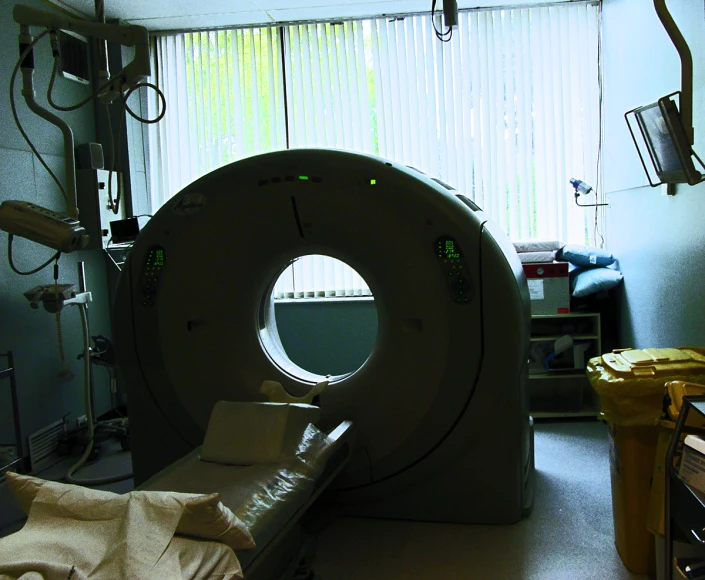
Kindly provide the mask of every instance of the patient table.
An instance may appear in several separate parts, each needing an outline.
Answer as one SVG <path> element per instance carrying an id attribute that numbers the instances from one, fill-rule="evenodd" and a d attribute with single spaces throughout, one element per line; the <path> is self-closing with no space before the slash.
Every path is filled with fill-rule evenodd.
<path id="1" fill-rule="evenodd" d="M 41 496 L 35 491 L 30 500 L 26 500 L 26 488 L 16 497 L 30 517 L 22 531 L 0 540 L 0 578 L 24 578 L 23 574 L 40 573 L 42 578 L 52 579 L 112 578 L 118 569 L 122 578 L 133 574 L 129 570 L 150 570 L 149 576 L 197 579 L 240 577 L 240 566 L 247 580 L 287 580 L 306 551 L 301 530 L 303 518 L 312 504 L 346 465 L 352 449 L 352 423 L 344 422 L 327 434 L 312 425 L 321 414 L 317 406 L 264 403 L 235 403 L 219 402 L 214 408 L 204 444 L 156 474 L 137 489 L 130 499 L 146 500 L 147 510 L 171 498 L 171 494 L 139 495 L 143 492 L 176 492 L 180 494 L 219 494 L 221 502 L 248 528 L 256 547 L 235 550 L 210 536 L 188 537 L 180 534 L 176 521 L 169 521 L 168 511 L 145 511 L 146 516 L 130 529 L 127 519 L 135 514 L 135 503 L 120 513 L 106 507 L 105 526 L 93 510 L 102 510 L 100 491 L 64 485 Z M 132 561 L 137 551 L 141 560 L 152 558 L 156 565 L 137 568 Z M 26 485 L 47 489 L 53 488 L 42 480 L 28 478 Z M 64 504 L 65 494 L 78 498 L 71 504 Z M 171 526 L 165 538 L 161 525 Z M 127 497 L 108 494 L 118 502 Z M 120 559 L 114 555 L 124 551 Z"/>
<path id="2" fill-rule="evenodd" d="M 188 493 L 220 493 L 222 502 L 234 512 L 248 527 L 256 543 L 256 548 L 236 552 L 246 580 L 273 580 L 282 577 L 297 557 L 301 547 L 300 523 L 307 510 L 346 465 L 352 448 L 352 423 L 344 422 L 326 436 L 326 448 L 315 451 L 306 460 L 307 466 L 293 469 L 285 463 L 238 466 L 205 462 L 200 459 L 201 446 L 146 481 L 139 489 L 150 491 L 174 491 Z M 228 550 L 228 546 L 222 545 L 222 550 Z"/>

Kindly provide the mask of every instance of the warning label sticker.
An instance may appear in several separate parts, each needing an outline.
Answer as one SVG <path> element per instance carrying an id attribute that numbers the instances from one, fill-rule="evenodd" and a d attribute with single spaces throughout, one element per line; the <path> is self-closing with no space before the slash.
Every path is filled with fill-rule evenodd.
<path id="1" fill-rule="evenodd" d="M 538 279 L 529 279 L 528 282 L 529 291 L 531 300 L 544 300 L 544 280 Z"/>

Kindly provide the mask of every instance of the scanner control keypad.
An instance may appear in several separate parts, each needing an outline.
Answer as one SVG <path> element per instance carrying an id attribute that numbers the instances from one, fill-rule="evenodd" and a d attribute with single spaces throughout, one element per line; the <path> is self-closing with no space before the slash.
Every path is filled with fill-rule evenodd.
<path id="1" fill-rule="evenodd" d="M 150 307 L 154 305 L 159 285 L 161 274 L 165 264 L 165 250 L 160 246 L 153 246 L 149 251 L 143 267 L 141 281 L 142 305 L 146 307 Z"/>
<path id="2" fill-rule="evenodd" d="M 435 250 L 436 254 L 441 265 L 448 284 L 449 291 L 453 300 L 459 304 L 467 304 L 473 299 L 474 292 L 470 277 L 469 269 L 464 259 L 459 245 L 455 239 L 449 236 L 442 236 L 436 241 Z"/>

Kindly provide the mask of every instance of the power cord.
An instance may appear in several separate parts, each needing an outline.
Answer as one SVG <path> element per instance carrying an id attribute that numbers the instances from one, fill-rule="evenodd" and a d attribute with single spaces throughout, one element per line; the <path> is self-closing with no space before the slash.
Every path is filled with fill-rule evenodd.
<path id="1" fill-rule="evenodd" d="M 453 30 L 450 26 L 447 31 L 443 32 L 439 31 L 435 23 L 435 13 L 437 0 L 432 0 L 431 13 L 431 19 L 434 33 L 438 40 L 442 42 L 451 42 Z"/>
<path id="2" fill-rule="evenodd" d="M 111 169 L 109 170 L 108 191 L 109 203 L 114 214 L 118 215 L 122 189 L 122 176 L 121 172 L 117 172 L 118 189 L 115 201 L 112 195 L 112 174 L 117 163 L 117 167 L 121 167 L 121 142 L 123 121 L 125 117 L 125 112 L 129 113 L 134 119 L 144 124 L 153 124 L 158 122 L 165 116 L 166 110 L 166 102 L 165 95 L 154 83 L 144 82 L 137 84 L 129 89 L 121 98 L 121 103 L 117 139 L 117 143 L 115 142 L 109 108 L 107 109 L 108 123 L 111 145 Z M 127 102 L 128 98 L 137 90 L 142 87 L 151 88 L 156 91 L 162 105 L 161 110 L 155 119 L 147 119 L 139 116 L 130 108 Z M 117 160 L 115 151 L 117 147 Z"/>
<path id="3" fill-rule="evenodd" d="M 57 310 L 55 317 L 57 336 L 58 349 L 61 366 L 61 370 L 58 377 L 67 379 L 72 377 L 71 371 L 66 367 L 64 346 L 63 345 L 63 337 L 61 325 L 61 310 Z M 58 301 L 58 283 L 56 286 L 57 303 Z"/>
<path id="4" fill-rule="evenodd" d="M 25 131 L 18 116 L 15 101 L 15 89 L 14 91 L 16 77 L 22 63 L 27 56 L 38 42 L 50 32 L 47 30 L 39 34 L 26 48 L 25 48 L 15 66 L 11 76 L 10 85 L 10 100 L 11 108 L 14 120 L 21 134 L 34 154 L 52 178 L 59 188 L 66 202 L 68 203 L 68 198 L 65 189 L 58 178 L 44 160 Z"/>
<path id="5" fill-rule="evenodd" d="M 59 287 L 58 283 L 59 271 L 59 260 L 61 256 L 60 250 L 46 262 L 38 267 L 26 272 L 20 270 L 15 266 L 13 258 L 13 246 L 14 234 L 8 234 L 8 261 L 13 272 L 23 276 L 35 274 L 39 272 L 54 262 L 54 286 L 56 301 L 59 305 Z M 59 374 L 60 378 L 71 378 L 71 371 L 66 367 L 61 324 L 61 310 L 57 310 L 55 316 L 59 356 L 61 364 L 61 370 Z"/>
<path id="6" fill-rule="evenodd" d="M 113 84 L 117 79 L 124 78 L 124 74 L 120 74 L 103 84 L 90 95 L 80 102 L 74 105 L 66 106 L 62 106 L 55 103 L 52 96 L 54 83 L 56 78 L 59 66 L 58 54 L 56 55 L 54 64 L 47 91 L 47 102 L 55 109 L 64 112 L 74 111 L 84 106 L 97 97 L 102 92 Z"/>
<path id="7" fill-rule="evenodd" d="M 155 84 L 144 82 L 133 85 L 121 98 L 117 143 L 113 131 L 109 105 L 105 103 L 111 149 L 111 166 L 108 179 L 108 194 L 111 211 L 117 215 L 120 207 L 122 188 L 121 172 L 117 172 L 118 176 L 117 193 L 113 199 L 112 182 L 112 174 L 115 170 L 116 164 L 120 167 L 121 155 L 121 134 L 123 119 L 126 112 L 138 121 L 145 124 L 157 123 L 163 118 L 166 112 L 166 99 L 162 91 Z M 134 112 L 127 104 L 127 100 L 131 94 L 141 87 L 151 88 L 156 91 L 162 104 L 161 111 L 155 119 L 145 119 Z M 55 59 L 47 91 L 47 101 L 54 109 L 65 112 L 77 110 L 96 98 L 118 80 L 125 77 L 123 72 L 116 77 L 112 78 L 99 87 L 90 95 L 78 103 L 68 106 L 63 106 L 56 103 L 53 98 L 53 89 L 59 66 L 59 55 L 58 50 L 54 50 Z M 53 45 L 56 44 L 56 31 L 51 31 Z M 50 32 L 45 30 L 42 36 Z M 52 174 L 57 184 L 58 179 Z M 115 151 L 117 147 L 117 160 Z"/>
<path id="8" fill-rule="evenodd" d="M 73 378 L 73 374 L 66 365 L 64 346 L 61 322 L 61 313 L 62 309 L 58 308 L 55 315 L 59 356 L 61 365 L 61 369 L 58 375 L 62 380 L 69 380 Z M 56 304 L 59 305 L 59 286 L 58 282 L 59 276 L 59 269 L 58 258 L 54 266 L 54 289 Z"/>
<path id="9" fill-rule="evenodd" d="M 118 213 L 121 193 L 120 183 L 118 183 L 117 199 L 113 200 L 112 189 L 112 173 L 114 172 L 115 164 L 115 150 L 116 146 L 113 129 L 110 107 L 106 102 L 105 107 L 111 150 L 111 163 L 108 175 L 108 188 L 109 210 L 116 214 Z M 118 172 L 118 180 L 120 179 Z M 110 243 L 109 239 L 108 246 Z"/>
<path id="10" fill-rule="evenodd" d="M 81 458 L 66 471 L 65 480 L 68 483 L 87 486 L 96 486 L 120 481 L 131 478 L 134 475 L 130 472 L 105 478 L 79 479 L 74 478 L 74 474 L 82 467 L 84 466 L 92 452 L 95 438 L 95 422 L 91 403 L 90 370 L 91 361 L 90 356 L 90 336 L 86 304 L 79 304 L 78 307 L 80 312 L 83 335 L 83 339 L 84 351 L 83 355 L 84 371 L 84 384 L 88 434 L 88 442 Z"/>
<path id="11" fill-rule="evenodd" d="M 153 124 L 158 122 L 165 116 L 166 110 L 166 101 L 164 93 L 153 83 L 145 82 L 141 82 L 129 89 L 125 94 L 123 98 L 125 110 L 134 118 L 138 121 L 144 124 Z M 142 87 L 152 88 L 155 92 L 156 91 L 162 105 L 160 113 L 153 119 L 146 119 L 134 113 L 127 103 L 127 100 L 132 93 Z"/>
<path id="12" fill-rule="evenodd" d="M 599 127 L 598 142 L 597 166 L 596 170 L 597 174 L 596 179 L 597 191 L 602 191 L 602 173 L 601 168 L 603 133 L 603 101 L 602 60 L 602 3 L 599 3 L 598 8 L 599 12 L 598 25 L 597 69 L 598 79 L 598 125 Z M 602 234 L 599 230 L 599 210 L 600 205 L 595 206 L 593 238 L 596 246 L 598 235 L 601 239 L 599 246 L 601 249 L 604 245 L 604 238 Z M 599 202 L 599 197 L 595 200 Z"/>
<path id="13" fill-rule="evenodd" d="M 56 103 L 53 99 L 53 89 L 59 66 L 56 31 L 47 29 L 39 34 L 22 52 L 13 70 L 10 81 L 10 101 L 13 117 L 18 129 L 32 151 L 58 187 L 67 203 L 68 197 L 64 187 L 56 175 L 45 161 L 25 131 L 18 115 L 15 100 L 15 83 L 18 72 L 23 62 L 41 39 L 50 34 L 52 35 L 52 49 L 55 59 L 47 91 L 47 100 L 54 109 L 65 112 L 77 110 L 87 104 L 119 79 L 124 77 L 124 73 L 119 74 L 99 87 L 90 95 L 78 103 L 70 106 L 63 106 Z M 166 112 L 166 100 L 164 94 L 155 84 L 144 82 L 135 85 L 129 89 L 125 95 L 121 95 L 122 102 L 120 110 L 120 129 L 126 112 L 138 121 L 146 124 L 157 123 L 163 118 Z M 148 87 L 156 91 L 162 104 L 161 111 L 155 119 L 145 119 L 136 114 L 127 104 L 127 99 L 133 92 L 142 87 Z M 115 165 L 115 149 L 110 116 L 108 113 L 108 119 L 110 134 L 110 140 L 113 145 L 111 157 L 113 162 L 109 175 L 108 193 L 113 213 L 118 214 L 122 187 L 120 173 L 118 173 L 118 191 L 115 200 L 112 196 L 112 175 Z M 51 263 L 52 259 L 37 269 L 25 274 L 36 273 Z M 117 162 L 120 163 L 120 131 L 118 131 L 118 152 Z M 16 273 L 21 274 L 14 266 L 10 257 L 11 266 Z"/>
<path id="14" fill-rule="evenodd" d="M 13 272 L 19 275 L 23 275 L 23 276 L 35 274 L 39 272 L 48 266 L 54 261 L 58 262 L 62 252 L 59 251 L 43 264 L 29 271 L 24 272 L 19 270 L 15 265 L 13 259 L 13 245 L 14 235 L 10 233 L 8 235 L 8 258 L 9 264 Z"/>

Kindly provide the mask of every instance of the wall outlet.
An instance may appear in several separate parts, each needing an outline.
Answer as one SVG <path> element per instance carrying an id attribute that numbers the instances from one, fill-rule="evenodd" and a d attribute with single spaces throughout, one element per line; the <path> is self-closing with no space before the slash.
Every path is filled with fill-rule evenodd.
<path id="1" fill-rule="evenodd" d="M 83 415 L 78 417 L 76 421 L 78 429 L 79 428 L 81 428 L 87 425 L 87 415 Z"/>
<path id="2" fill-rule="evenodd" d="M 0 467 L 6 466 L 13 461 L 17 459 L 17 450 L 16 446 L 0 446 Z"/>

